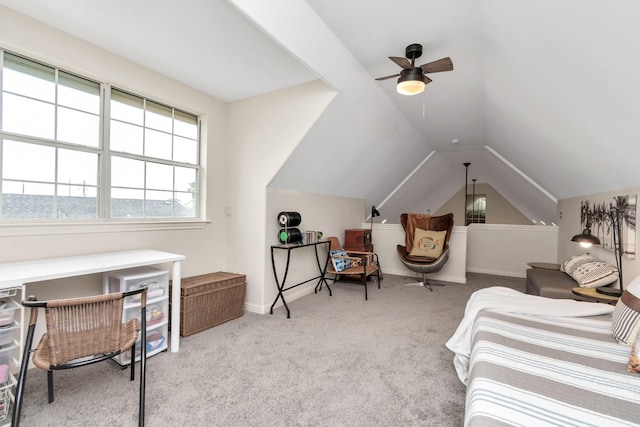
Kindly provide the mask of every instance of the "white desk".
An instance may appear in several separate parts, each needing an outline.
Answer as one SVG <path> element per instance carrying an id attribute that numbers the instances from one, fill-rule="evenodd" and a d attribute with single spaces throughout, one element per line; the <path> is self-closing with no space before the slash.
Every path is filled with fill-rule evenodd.
<path id="1" fill-rule="evenodd" d="M 27 297 L 25 287 L 29 283 L 70 277 L 135 267 L 154 265 L 168 262 L 172 262 L 172 273 L 171 352 L 179 352 L 180 311 L 181 271 L 181 262 L 185 259 L 184 255 L 170 253 L 147 249 L 95 254 L 79 256 L 42 259 L 8 263 L 0 263 L 0 291 L 15 288 L 22 288 L 22 298 Z M 25 323 L 25 310 L 22 310 L 20 326 L 21 334 L 20 338 L 21 354 L 26 332 Z"/>

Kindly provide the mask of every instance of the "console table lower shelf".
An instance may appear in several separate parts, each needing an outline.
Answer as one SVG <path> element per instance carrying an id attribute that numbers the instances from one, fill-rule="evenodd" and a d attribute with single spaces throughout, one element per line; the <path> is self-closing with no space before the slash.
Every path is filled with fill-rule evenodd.
<path id="1" fill-rule="evenodd" d="M 322 245 L 326 245 L 327 254 L 331 245 L 329 240 L 311 243 L 301 244 L 283 244 L 271 246 L 271 258 L 275 281 L 278 289 L 278 293 L 270 308 L 270 314 L 273 314 L 273 309 L 278 300 L 281 299 L 287 313 L 287 318 L 290 318 L 290 311 L 288 306 L 284 297 L 284 292 L 304 284 L 317 280 L 314 292 L 317 292 L 321 287 L 323 283 L 326 285 L 330 296 L 332 296 L 331 290 L 325 278 L 325 274 L 328 260 L 322 266 L 318 252 L 318 246 Z M 313 247 L 319 274 L 316 276 L 301 282 L 288 286 L 285 285 L 289 270 L 292 250 L 307 247 Z M 287 252 L 284 273 L 280 281 L 276 268 L 275 253 L 277 250 L 284 250 Z"/>

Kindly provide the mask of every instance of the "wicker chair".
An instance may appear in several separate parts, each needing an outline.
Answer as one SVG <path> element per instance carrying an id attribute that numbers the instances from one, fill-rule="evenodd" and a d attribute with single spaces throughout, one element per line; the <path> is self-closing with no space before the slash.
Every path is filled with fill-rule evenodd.
<path id="1" fill-rule="evenodd" d="M 401 224 L 405 232 L 405 245 L 397 245 L 397 255 L 401 262 L 409 269 L 422 274 L 422 279 L 417 285 L 426 287 L 432 291 L 431 285 L 426 279 L 426 274 L 440 271 L 445 265 L 449 258 L 449 242 L 454 224 L 452 212 L 441 216 L 432 216 L 424 214 L 414 214 L 410 217 L 406 212 L 401 215 Z M 425 230 L 440 231 L 446 231 L 446 235 L 442 253 L 439 257 L 435 258 L 423 256 L 414 256 L 410 255 L 411 250 L 413 245 L 414 233 L 415 228 L 420 228 Z"/>
<path id="2" fill-rule="evenodd" d="M 33 295 L 22 301 L 22 305 L 31 308 L 30 318 L 17 386 L 12 422 L 12 426 L 18 426 L 30 353 L 33 353 L 33 362 L 36 367 L 47 370 L 48 394 L 49 403 L 53 402 L 53 371 L 74 368 L 107 360 L 129 349 L 131 350 L 131 363 L 130 380 L 134 380 L 135 351 L 137 338 L 141 335 L 140 348 L 141 352 L 139 402 L 139 426 L 144 426 L 144 406 L 146 371 L 146 303 L 147 287 L 131 291 L 63 300 L 37 301 Z M 135 317 L 123 324 L 123 309 L 125 298 L 140 293 L 140 322 Z M 36 349 L 32 351 L 32 345 L 39 307 L 44 308 L 46 321 L 46 331 Z"/>
<path id="3" fill-rule="evenodd" d="M 346 256 L 331 255 L 330 252 L 326 271 L 325 275 L 333 275 L 334 284 L 339 277 L 355 279 L 365 287 L 365 300 L 368 300 L 367 280 L 371 276 L 375 276 L 377 281 L 378 287 L 380 290 L 380 272 L 377 255 L 373 252 L 345 250 Z M 353 265 L 341 271 L 335 269 L 333 261 L 334 260 L 349 260 Z M 330 251 L 340 250 L 341 246 L 337 237 L 329 237 L 326 239 L 330 241 Z"/>

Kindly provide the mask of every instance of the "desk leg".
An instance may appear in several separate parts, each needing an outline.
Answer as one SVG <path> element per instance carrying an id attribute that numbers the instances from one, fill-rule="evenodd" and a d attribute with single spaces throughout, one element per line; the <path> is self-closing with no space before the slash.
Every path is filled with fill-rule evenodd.
<path id="1" fill-rule="evenodd" d="M 272 269 L 273 267 L 274 276 L 278 290 L 278 294 L 272 304 L 270 308 L 270 314 L 273 314 L 273 309 L 275 305 L 279 298 L 281 298 L 287 313 L 287 318 L 290 318 L 290 311 L 284 297 L 283 293 L 284 289 L 284 285 L 287 277 L 290 259 L 291 251 L 292 250 L 288 250 L 287 253 L 286 266 L 282 282 L 282 284 L 279 283 L 278 277 L 276 269 L 273 247 L 271 251 Z"/>
<path id="2" fill-rule="evenodd" d="M 327 267 L 329 262 L 330 257 L 329 255 L 330 243 L 328 240 L 327 245 L 327 259 L 325 263 L 324 268 L 322 267 L 320 262 L 318 253 L 317 246 L 318 245 L 314 246 L 317 264 L 319 269 L 320 277 L 318 282 L 313 292 L 316 293 L 322 289 L 322 284 L 325 284 L 329 292 L 330 296 L 332 296 L 332 291 L 325 277 Z"/>
<path id="3" fill-rule="evenodd" d="M 172 306 L 171 319 L 171 352 L 179 352 L 180 327 L 181 283 L 181 261 L 174 261 L 172 268 L 172 289 L 171 302 Z"/>

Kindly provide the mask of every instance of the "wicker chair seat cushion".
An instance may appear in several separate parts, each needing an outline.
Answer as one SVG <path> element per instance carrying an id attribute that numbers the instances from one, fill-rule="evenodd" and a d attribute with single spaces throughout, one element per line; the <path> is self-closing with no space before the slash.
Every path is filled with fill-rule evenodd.
<path id="1" fill-rule="evenodd" d="M 118 347 L 110 346 L 102 346 L 96 347 L 92 341 L 92 337 L 99 336 L 94 330 L 88 330 L 78 333 L 74 345 L 64 345 L 59 348 L 52 348 L 49 338 L 49 334 L 45 333 L 42 337 L 38 346 L 34 352 L 33 357 L 33 362 L 36 367 L 47 370 L 54 366 L 68 363 L 77 359 L 86 358 L 99 357 L 109 353 L 120 351 L 121 352 L 131 348 L 135 343 L 139 335 L 138 323 L 136 319 L 133 319 L 121 325 L 120 338 L 120 344 Z M 96 349 L 100 350 L 97 354 Z"/>
<path id="2" fill-rule="evenodd" d="M 352 275 L 361 275 L 365 273 L 365 266 L 355 266 L 343 270 L 340 272 L 341 274 Z M 366 275 L 368 276 L 378 271 L 378 266 L 376 265 L 367 265 L 366 268 Z"/>

